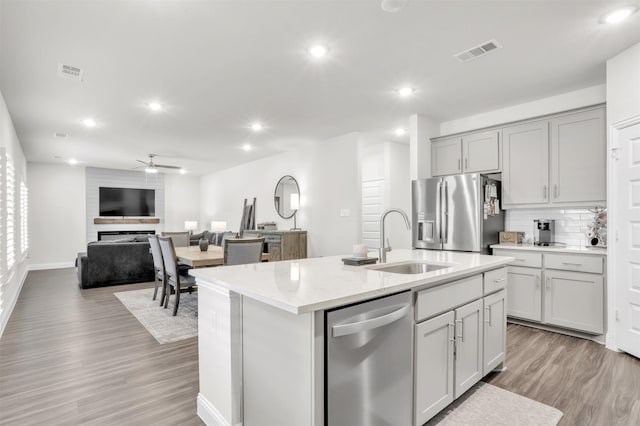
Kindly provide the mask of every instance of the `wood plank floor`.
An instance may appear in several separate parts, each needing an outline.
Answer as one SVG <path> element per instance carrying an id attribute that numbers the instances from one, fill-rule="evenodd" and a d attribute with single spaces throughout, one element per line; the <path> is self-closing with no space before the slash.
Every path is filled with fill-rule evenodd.
<path id="1" fill-rule="evenodd" d="M 640 360 L 627 354 L 613 352 L 594 342 L 509 323 L 507 339 L 507 371 L 490 375 L 485 380 L 494 385 L 559 409 L 564 415 L 559 424 L 563 426 L 594 426 L 623 425 L 636 426 L 640 425 Z"/>
<path id="2" fill-rule="evenodd" d="M 30 272 L 0 342 L 0 425 L 203 425 L 196 413 L 196 399 L 198 391 L 198 357 L 197 338 L 160 345 L 112 293 L 154 286 L 149 283 L 79 290 L 74 269 Z"/>
<path id="3" fill-rule="evenodd" d="M 15 309 L 0 342 L 0 425 L 202 425 L 196 414 L 196 400 L 198 389 L 198 355 L 196 338 L 161 346 L 112 294 L 116 292 L 151 287 L 150 283 L 82 290 L 78 288 L 74 269 L 30 272 Z M 612 352 L 593 342 L 516 325 L 508 325 L 507 371 L 490 375 L 486 380 L 495 385 L 557 408 L 564 413 L 560 426 L 640 425 L 640 360 L 625 354 Z"/>

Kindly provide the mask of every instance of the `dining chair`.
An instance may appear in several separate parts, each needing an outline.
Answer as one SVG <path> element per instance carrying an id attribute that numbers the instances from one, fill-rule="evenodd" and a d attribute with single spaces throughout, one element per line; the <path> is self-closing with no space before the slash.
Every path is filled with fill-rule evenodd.
<path id="1" fill-rule="evenodd" d="M 172 237 L 158 237 L 164 262 L 165 272 L 165 279 L 166 297 L 164 301 L 164 308 L 167 308 L 172 287 L 175 291 L 175 299 L 173 312 L 173 316 L 176 316 L 178 309 L 180 298 L 180 294 L 185 291 L 192 292 L 196 286 L 196 278 L 190 275 L 181 274 L 178 267 L 177 257 Z"/>
<path id="2" fill-rule="evenodd" d="M 164 237 L 170 237 L 173 239 L 174 247 L 185 247 L 189 246 L 189 239 L 190 239 L 188 231 L 183 231 L 179 232 L 163 232 L 160 234 Z"/>
<path id="3" fill-rule="evenodd" d="M 162 287 L 162 292 L 160 302 L 160 306 L 164 305 L 164 300 L 166 295 L 165 278 L 165 267 L 160 245 L 158 239 L 157 235 L 149 235 L 148 239 L 151 249 L 154 267 L 154 271 L 155 283 L 153 296 L 152 300 L 156 300 L 159 285 L 163 286 Z"/>
<path id="4" fill-rule="evenodd" d="M 226 239 L 223 248 L 223 265 L 235 265 L 255 263 L 261 262 L 265 237 L 259 238 L 233 239 Z"/>

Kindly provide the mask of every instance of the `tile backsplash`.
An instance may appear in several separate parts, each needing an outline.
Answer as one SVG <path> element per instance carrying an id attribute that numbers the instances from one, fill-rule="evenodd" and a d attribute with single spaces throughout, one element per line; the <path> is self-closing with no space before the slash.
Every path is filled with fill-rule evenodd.
<path id="1" fill-rule="evenodd" d="M 539 219 L 550 219 L 555 220 L 555 242 L 565 243 L 569 246 L 585 246 L 587 243 L 587 233 L 589 225 L 594 221 L 595 214 L 586 209 L 511 209 L 506 211 L 505 226 L 505 231 L 516 231 L 525 232 L 525 242 L 533 243 L 534 227 L 534 220 Z"/>

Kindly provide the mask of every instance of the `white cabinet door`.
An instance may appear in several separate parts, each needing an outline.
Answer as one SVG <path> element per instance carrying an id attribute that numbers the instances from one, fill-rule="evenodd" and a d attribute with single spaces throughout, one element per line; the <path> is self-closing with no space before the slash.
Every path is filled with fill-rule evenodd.
<path id="1" fill-rule="evenodd" d="M 604 203 L 606 199 L 606 158 L 605 110 L 602 108 L 594 110 L 571 114 L 551 120 L 550 125 L 550 145 L 551 177 L 550 194 L 552 203 L 599 202 Z"/>
<path id="2" fill-rule="evenodd" d="M 540 204 L 549 202 L 548 172 L 549 162 L 548 156 L 549 144 L 547 120 L 503 128 L 503 195 L 505 207 L 526 204 Z"/>
<path id="3" fill-rule="evenodd" d="M 476 383 L 483 377 L 483 363 L 482 359 L 483 349 L 483 300 L 479 299 L 455 310 L 455 328 L 456 332 L 455 345 L 455 385 L 454 398 L 458 398 Z"/>
<path id="4" fill-rule="evenodd" d="M 491 171 L 495 172 L 500 170 L 500 154 L 499 133 L 498 129 L 489 131 L 467 135 L 462 138 L 463 173 L 469 173 Z"/>
<path id="5" fill-rule="evenodd" d="M 545 292 L 545 306 L 544 323 L 575 329 L 582 331 L 600 334 L 604 332 L 604 296 L 603 275 L 550 270 L 545 270 L 546 287 Z"/>
<path id="6" fill-rule="evenodd" d="M 489 373 L 505 360 L 506 346 L 506 290 L 495 293 L 484 298 L 484 330 L 483 337 L 484 341 L 483 362 L 483 376 Z"/>
<path id="7" fill-rule="evenodd" d="M 439 316 L 421 323 L 415 326 L 415 422 L 416 426 L 422 425 L 454 400 L 454 374 L 454 311 L 449 311 Z"/>
<path id="8" fill-rule="evenodd" d="M 462 172 L 461 145 L 461 137 L 456 137 L 432 142 L 431 148 L 432 162 L 432 175 L 437 176 L 457 174 Z"/>
<path id="9" fill-rule="evenodd" d="M 542 312 L 541 270 L 532 268 L 512 267 L 508 267 L 507 302 L 507 315 L 510 316 L 529 320 L 538 321 L 542 320 Z"/>

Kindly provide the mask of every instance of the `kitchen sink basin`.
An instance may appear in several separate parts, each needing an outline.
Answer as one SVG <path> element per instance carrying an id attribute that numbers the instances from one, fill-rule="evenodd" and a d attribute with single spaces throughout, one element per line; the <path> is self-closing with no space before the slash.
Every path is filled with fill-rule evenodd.
<path id="1" fill-rule="evenodd" d="M 436 264 L 425 262 L 405 262 L 401 263 L 392 264 L 384 265 L 379 265 L 369 268 L 380 271 L 387 272 L 402 274 L 418 274 L 430 272 L 441 269 L 447 268 L 452 265 L 448 265 Z"/>

